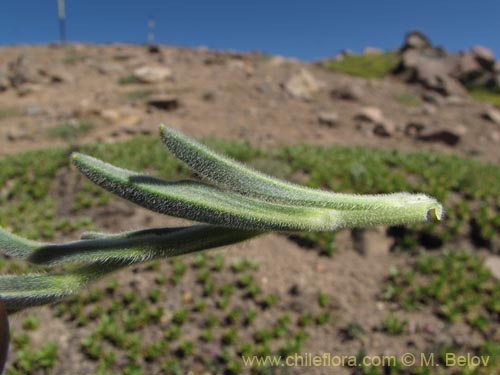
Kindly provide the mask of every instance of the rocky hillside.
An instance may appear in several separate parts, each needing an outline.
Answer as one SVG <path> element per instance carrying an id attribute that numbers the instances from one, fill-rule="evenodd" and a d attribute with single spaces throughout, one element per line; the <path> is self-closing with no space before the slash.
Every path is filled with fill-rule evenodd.
<path id="1" fill-rule="evenodd" d="M 306 63 L 291 59 L 257 53 L 235 53 L 165 46 L 148 47 L 133 45 L 83 45 L 17 46 L 0 48 L 0 154 L 57 144 L 93 141 L 112 141 L 140 133 L 156 133 L 158 123 L 166 123 L 196 137 L 217 137 L 231 139 L 246 139 L 255 144 L 268 145 L 304 142 L 323 144 L 351 144 L 410 150 L 423 148 L 450 151 L 498 162 L 500 155 L 496 150 L 500 142 L 500 112 L 490 103 L 473 99 L 480 89 L 487 99 L 496 98 L 494 90 L 498 81 L 498 64 L 488 48 L 474 46 L 471 51 L 453 54 L 432 46 L 428 38 L 419 33 L 409 33 L 399 51 L 390 53 L 369 49 L 360 57 L 346 53 L 321 63 Z M 382 62 L 383 77 L 376 79 L 368 79 L 342 73 L 363 75 L 371 64 L 389 54 L 395 55 L 391 63 Z"/>

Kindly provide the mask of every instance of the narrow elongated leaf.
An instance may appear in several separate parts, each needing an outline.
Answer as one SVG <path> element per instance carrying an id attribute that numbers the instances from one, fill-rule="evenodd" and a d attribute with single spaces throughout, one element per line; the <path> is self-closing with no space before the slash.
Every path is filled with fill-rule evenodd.
<path id="1" fill-rule="evenodd" d="M 75 294 L 82 288 L 88 284 L 109 273 L 124 267 L 123 264 L 110 263 L 105 265 L 101 264 L 94 264 L 81 267 L 71 272 L 56 274 L 40 274 L 6 275 L 0 276 L 0 295 L 8 312 L 14 312 L 29 307 L 55 302 L 67 296 Z"/>
<path id="2" fill-rule="evenodd" d="M 195 181 L 185 181 L 169 182 L 116 167 L 94 158 L 80 154 L 73 154 L 73 160 L 78 169 L 93 182 L 115 194 L 156 212 L 201 222 L 241 229 L 268 231 L 330 231 L 345 227 L 364 226 L 382 224 L 397 224 L 427 220 L 430 213 L 441 210 L 441 206 L 434 200 L 415 196 L 405 197 L 404 203 L 395 199 L 391 204 L 356 210 L 322 208 L 318 207 L 281 204 L 261 200 Z"/>
<path id="3" fill-rule="evenodd" d="M 443 212 L 441 205 L 434 199 L 423 194 L 395 193 L 391 194 L 369 195 L 346 194 L 329 192 L 321 190 L 309 188 L 275 178 L 259 172 L 225 156 L 219 154 L 209 148 L 179 132 L 161 125 L 160 129 L 163 142 L 172 153 L 201 176 L 215 183 L 241 193 L 279 203 L 330 208 L 341 210 L 374 210 L 392 207 L 397 208 L 425 204 L 433 208 L 435 217 L 441 219 Z"/>
<path id="4" fill-rule="evenodd" d="M 37 243 L 35 247 L 32 241 L 8 233 L 0 230 L 0 238 L 8 234 L 1 244 L 0 250 L 9 255 L 17 256 L 39 265 L 50 265 L 73 262 L 98 263 L 114 263 L 129 264 L 146 261 L 157 258 L 171 257 L 216 247 L 224 246 L 245 240 L 260 234 L 260 232 L 239 230 L 209 225 L 197 225 L 188 227 L 170 228 L 158 228 L 141 230 L 109 235 L 105 234 L 92 234 L 93 239 L 76 241 L 58 244 Z M 15 243 L 15 247 L 9 245 Z"/>

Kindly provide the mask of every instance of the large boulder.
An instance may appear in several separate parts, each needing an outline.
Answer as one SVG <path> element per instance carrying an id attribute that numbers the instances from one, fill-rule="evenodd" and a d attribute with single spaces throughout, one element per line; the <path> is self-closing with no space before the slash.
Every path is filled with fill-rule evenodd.
<path id="1" fill-rule="evenodd" d="M 456 59 L 449 57 L 441 52 L 433 50 L 422 51 L 414 49 L 410 49 L 403 53 L 400 65 L 395 72 L 408 82 L 413 83 L 417 83 L 430 90 L 432 90 L 446 96 L 453 95 L 465 95 L 465 89 L 459 81 L 453 77 L 453 73 L 456 68 Z"/>
<path id="2" fill-rule="evenodd" d="M 394 72 L 406 81 L 419 84 L 426 88 L 447 96 L 451 95 L 462 96 L 466 93 L 465 87 L 494 87 L 500 85 L 500 64 L 496 62 L 493 52 L 489 48 L 477 45 L 470 50 L 458 53 L 449 53 L 442 48 L 434 47 L 431 43 L 429 38 L 419 31 L 412 31 L 406 35 L 404 43 L 400 49 L 401 57 L 401 62 Z"/>

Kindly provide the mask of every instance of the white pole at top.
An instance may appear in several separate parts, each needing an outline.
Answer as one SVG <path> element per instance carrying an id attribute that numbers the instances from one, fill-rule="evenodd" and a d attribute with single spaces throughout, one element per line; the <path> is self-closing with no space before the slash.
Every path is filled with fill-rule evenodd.
<path id="1" fill-rule="evenodd" d="M 66 39 L 65 16 L 65 0 L 58 0 L 58 13 L 59 23 L 60 41 L 61 43 L 65 43 Z"/>

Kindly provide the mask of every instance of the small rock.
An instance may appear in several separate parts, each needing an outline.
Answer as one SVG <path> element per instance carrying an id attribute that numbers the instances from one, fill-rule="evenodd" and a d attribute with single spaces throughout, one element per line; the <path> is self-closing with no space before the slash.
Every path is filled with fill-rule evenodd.
<path id="1" fill-rule="evenodd" d="M 500 256 L 494 255 L 489 255 L 485 260 L 484 265 L 492 274 L 494 278 L 499 279 L 500 279 Z"/>
<path id="2" fill-rule="evenodd" d="M 127 108 L 111 108 L 109 109 L 100 110 L 98 113 L 101 117 L 109 123 L 123 125 L 128 126 L 135 125 L 139 124 L 142 120 L 141 116 L 137 113 Z"/>
<path id="3" fill-rule="evenodd" d="M 396 126 L 392 121 L 385 118 L 380 108 L 376 107 L 363 107 L 360 112 L 355 115 L 355 119 L 361 122 L 357 126 L 358 129 L 366 133 L 370 133 L 380 136 L 387 137 L 392 135 L 396 130 Z"/>
<path id="4" fill-rule="evenodd" d="M 193 298 L 192 293 L 188 291 L 182 294 L 182 301 L 184 304 L 188 304 L 188 303 L 192 302 Z"/>
<path id="5" fill-rule="evenodd" d="M 7 130 L 5 134 L 6 138 L 8 141 L 12 141 L 27 140 L 32 139 L 32 136 L 28 131 L 19 129 L 14 129 L 12 128 Z"/>
<path id="6" fill-rule="evenodd" d="M 466 134 L 466 128 L 461 125 L 452 128 L 450 127 L 443 127 L 437 126 L 423 129 L 419 134 L 417 138 L 422 141 L 437 142 L 441 142 L 451 146 L 458 144 L 462 136 Z"/>
<path id="7" fill-rule="evenodd" d="M 329 126 L 333 126 L 337 124 L 338 120 L 338 115 L 336 112 L 332 112 L 328 111 L 329 112 L 319 112 L 317 116 L 318 122 L 321 124 Z"/>
<path id="8" fill-rule="evenodd" d="M 385 137 L 389 137 L 394 134 L 396 130 L 396 126 L 394 122 L 390 120 L 385 119 L 383 122 L 377 123 L 375 125 L 373 131 L 374 134 L 380 136 Z"/>
<path id="9" fill-rule="evenodd" d="M 482 117 L 496 124 L 499 124 L 500 126 L 500 111 L 497 110 L 492 108 L 489 108 L 486 112 L 482 114 Z"/>
<path id="10" fill-rule="evenodd" d="M 161 110 L 167 111 L 171 111 L 175 110 L 179 108 L 179 102 L 177 98 L 173 97 L 167 97 L 156 97 L 152 98 L 147 101 L 147 105 Z"/>
<path id="11" fill-rule="evenodd" d="M 61 68 L 57 68 L 47 72 L 48 79 L 49 78 L 51 83 L 62 83 L 64 82 L 69 83 L 73 83 L 75 80 L 74 76 L 66 70 Z"/>
<path id="12" fill-rule="evenodd" d="M 380 108 L 376 107 L 365 107 L 361 109 L 361 110 L 357 115 L 356 113 L 355 119 L 363 121 L 365 121 L 373 123 L 380 123 L 384 121 L 384 117 L 382 112 Z"/>
<path id="13" fill-rule="evenodd" d="M 169 68 L 162 66 L 143 66 L 134 70 L 133 75 L 140 81 L 144 83 L 155 83 L 164 81 L 168 79 L 172 78 L 172 72 Z"/>
<path id="14" fill-rule="evenodd" d="M 345 100 L 349 100 L 358 101 L 363 98 L 363 90 L 359 85 L 355 84 L 346 84 L 333 89 L 330 93 L 332 98 L 337 98 Z"/>
<path id="15" fill-rule="evenodd" d="M 410 137 L 417 138 L 420 134 L 425 128 L 425 125 L 421 123 L 415 122 L 409 122 L 405 127 L 405 131 L 404 129 L 405 135 L 406 135 Z"/>
<path id="16" fill-rule="evenodd" d="M 312 99 L 313 94 L 315 94 L 323 85 L 308 71 L 303 68 L 300 72 L 294 75 L 286 82 L 284 86 L 287 92 L 297 99 L 308 100 Z"/>

